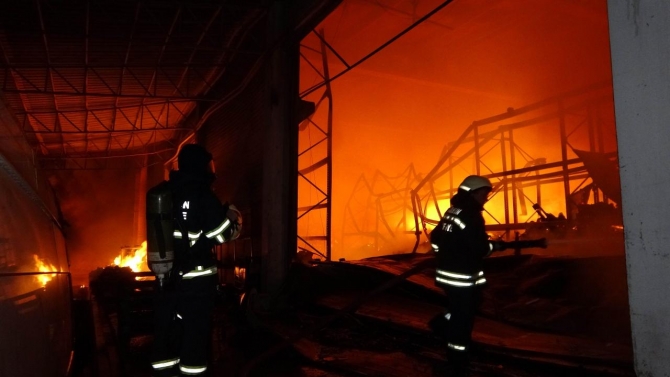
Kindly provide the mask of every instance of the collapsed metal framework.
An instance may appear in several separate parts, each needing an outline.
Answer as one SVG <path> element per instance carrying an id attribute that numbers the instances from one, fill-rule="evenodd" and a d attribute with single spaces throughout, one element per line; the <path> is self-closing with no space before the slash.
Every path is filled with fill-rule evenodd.
<path id="1" fill-rule="evenodd" d="M 473 122 L 458 139 L 445 146 L 436 165 L 424 176 L 414 171 L 412 165 L 397 177 L 388 177 L 377 171 L 371 179 L 361 176 L 354 187 L 345 208 L 345 218 L 342 238 L 348 249 L 365 249 L 367 256 L 372 252 L 392 253 L 403 246 L 403 236 L 413 235 L 415 239 L 413 251 L 417 251 L 423 235 L 427 236 L 449 206 L 449 200 L 457 190 L 458 183 L 467 175 L 478 174 L 490 178 L 494 184 L 494 190 L 487 208 L 494 207 L 499 211 L 487 211 L 487 230 L 498 233 L 504 238 L 512 239 L 512 232 L 527 229 L 538 214 L 530 205 L 550 203 L 553 209 L 564 211 L 567 220 L 573 220 L 576 208 L 573 198 L 577 192 L 590 194 L 592 203 L 608 202 L 608 197 L 593 182 L 582 160 L 576 155 L 575 149 L 599 153 L 611 159 L 616 153 L 607 152 L 606 128 L 613 131 L 612 83 L 605 83 L 557 96 L 517 109 L 509 109 L 504 113 Z M 410 213 L 411 221 L 398 213 L 406 210 Z M 538 157 L 531 154 L 548 153 Z"/>
<path id="2" fill-rule="evenodd" d="M 390 177 L 377 170 L 370 180 L 363 175 L 359 177 L 345 206 L 344 224 L 342 231 L 342 248 L 346 250 L 361 250 L 366 255 L 373 253 L 391 253 L 402 244 L 403 235 L 415 235 L 414 222 L 414 213 L 409 200 L 413 187 L 421 181 L 421 177 L 417 173 L 414 167 L 412 163 L 401 173 L 395 177 Z"/>
<path id="3" fill-rule="evenodd" d="M 487 216 L 494 221 L 487 226 L 487 230 L 503 232 L 508 238 L 513 230 L 527 229 L 535 212 L 528 214 L 526 210 L 526 200 L 542 206 L 543 192 L 549 185 L 559 185 L 562 204 L 567 221 L 573 219 L 576 207 L 571 197 L 591 179 L 582 160 L 576 155 L 575 150 L 605 153 L 606 143 L 605 124 L 613 125 L 612 87 L 610 82 L 550 98 L 518 109 L 510 109 L 505 113 L 473 122 L 457 140 L 446 146 L 438 162 L 412 191 L 411 200 L 415 216 L 415 226 L 418 231 L 414 252 L 420 242 L 421 233 L 427 235 L 439 221 L 457 187 L 458 182 L 467 175 L 476 174 L 490 178 L 494 184 L 493 196 L 490 203 L 502 210 L 494 214 L 487 211 Z M 593 184 L 593 202 L 607 202 L 607 197 Z M 534 146 L 535 151 L 549 155 L 537 158 L 525 151 L 529 145 Z M 552 143 L 552 133 L 557 137 L 559 143 Z M 528 188 L 534 191 L 533 198 L 529 197 Z M 610 152 L 607 157 L 615 157 L 615 153 Z"/>
<path id="4" fill-rule="evenodd" d="M 419 17 L 415 13 L 411 14 L 379 3 L 374 3 L 387 11 L 408 17 L 411 21 L 409 25 L 373 50 L 353 62 L 348 61 L 326 40 L 324 30 L 313 30 L 310 35 L 321 47 L 306 43 L 307 38 L 301 42 L 301 59 L 310 67 L 312 72 L 316 72 L 319 78 L 317 82 L 301 91 L 300 98 L 304 99 L 320 90 L 324 90 L 323 94 L 317 102 L 321 104 L 324 100 L 328 99 L 328 111 L 326 117 L 327 127 L 319 127 L 311 116 L 301 127 L 301 132 L 304 136 L 304 127 L 315 128 L 324 138 L 299 152 L 299 184 L 307 182 L 307 187 L 319 193 L 318 198 L 315 202 L 298 208 L 298 248 L 314 253 L 329 261 L 331 260 L 331 230 L 332 142 L 332 92 L 330 86 L 331 82 L 346 74 L 384 49 L 422 23 L 429 22 L 431 17 L 450 4 L 454 0 L 446 0 L 441 2 L 430 11 Z M 322 143 L 328 144 L 327 151 L 322 152 L 323 157 L 316 163 L 305 168 L 300 168 L 300 162 L 310 156 L 304 153 L 312 150 L 315 146 Z M 345 68 L 331 75 L 328 71 L 328 51 L 337 58 L 337 63 Z M 326 178 L 321 178 L 318 182 L 307 178 L 307 174 L 312 173 L 318 170 L 325 170 Z M 300 223 L 310 223 L 309 216 L 320 218 L 316 222 L 306 227 L 301 228 Z M 306 189 L 301 190 L 299 185 L 299 197 Z M 325 214 L 316 214 L 320 211 L 325 211 Z M 316 67 L 322 65 L 322 70 Z M 319 221 L 325 225 L 319 225 Z"/>

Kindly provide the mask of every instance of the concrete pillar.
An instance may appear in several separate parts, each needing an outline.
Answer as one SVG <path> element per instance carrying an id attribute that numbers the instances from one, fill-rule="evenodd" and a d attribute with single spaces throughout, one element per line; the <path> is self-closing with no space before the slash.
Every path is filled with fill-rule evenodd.
<path id="1" fill-rule="evenodd" d="M 621 182 L 630 311 L 635 368 L 638 377 L 657 377 L 670 376 L 670 246 L 670 168 L 667 164 L 670 160 L 670 3 L 665 0 L 608 0 L 609 21 L 616 121 Z"/>
<path id="2" fill-rule="evenodd" d="M 264 136 L 263 187 L 262 191 L 263 211 L 261 222 L 262 230 L 262 290 L 271 295 L 278 290 L 286 278 L 291 259 L 295 253 L 297 242 L 297 150 L 298 136 L 296 114 L 296 104 L 298 100 L 299 61 L 298 46 L 299 41 L 291 40 L 286 37 L 291 24 L 291 2 L 283 1 L 274 1 L 269 17 L 268 31 L 271 44 L 280 43 L 270 59 L 267 72 L 268 94 L 271 107 Z"/>

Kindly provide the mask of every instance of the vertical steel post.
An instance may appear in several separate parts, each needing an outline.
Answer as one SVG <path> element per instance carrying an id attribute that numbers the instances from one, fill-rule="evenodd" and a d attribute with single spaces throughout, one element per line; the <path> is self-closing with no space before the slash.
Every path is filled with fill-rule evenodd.
<path id="1" fill-rule="evenodd" d="M 509 197 L 508 188 L 509 188 L 507 176 L 503 176 L 503 189 L 504 205 L 504 209 L 505 223 L 509 225 Z M 507 161 L 504 131 L 501 127 L 501 131 L 500 135 L 501 139 L 500 141 L 501 149 L 502 170 L 503 172 L 507 171 Z M 510 232 L 507 228 L 506 233 Z"/>
<path id="2" fill-rule="evenodd" d="M 326 91 L 328 95 L 327 135 L 327 158 L 326 168 L 327 166 L 326 191 L 327 196 L 326 205 L 326 229 L 325 234 L 326 260 L 331 261 L 331 238 L 332 194 L 332 137 L 333 115 L 333 98 L 331 88 L 327 52 L 324 40 L 322 39 L 321 43 L 322 57 Z M 321 29 L 321 35 L 325 36 L 325 31 Z"/>
<path id="3" fill-rule="evenodd" d="M 475 159 L 475 169 L 476 175 L 480 175 L 480 155 L 479 151 L 480 147 L 479 142 L 479 126 L 475 125 L 473 128 L 474 149 Z"/>
<path id="4" fill-rule="evenodd" d="M 589 139 L 589 148 L 590 152 L 596 152 L 596 145 L 595 126 L 593 120 L 593 113 L 590 105 L 587 110 L 588 137 Z M 594 203 L 598 203 L 600 201 L 599 194 L 599 190 L 593 190 L 594 199 Z"/>
<path id="5" fill-rule="evenodd" d="M 570 188 L 569 173 L 567 161 L 568 157 L 568 145 L 565 120 L 565 114 L 563 104 L 559 99 L 558 106 L 561 149 L 561 153 L 564 187 L 564 192 L 566 211 L 565 215 L 568 220 L 572 220 L 570 204 Z"/>
<path id="6" fill-rule="evenodd" d="M 518 224 L 517 201 L 517 195 L 515 175 L 513 174 L 511 178 L 512 203 L 513 219 L 514 224 Z M 513 134 L 513 130 L 509 128 L 508 134 L 509 133 L 510 153 L 510 157 L 511 171 L 516 169 L 515 157 L 516 151 L 516 146 L 514 140 Z"/>

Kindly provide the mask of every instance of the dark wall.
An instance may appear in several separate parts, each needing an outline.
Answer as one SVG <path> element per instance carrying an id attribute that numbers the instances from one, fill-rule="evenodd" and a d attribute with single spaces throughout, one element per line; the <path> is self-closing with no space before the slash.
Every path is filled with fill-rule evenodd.
<path id="1" fill-rule="evenodd" d="M 206 119 L 197 136 L 197 142 L 207 147 L 213 154 L 218 178 L 214 185 L 218 197 L 235 204 L 243 213 L 244 223 L 242 237 L 251 237 L 254 256 L 260 255 L 262 267 L 261 290 L 270 293 L 279 288 L 288 271 L 288 266 L 296 249 L 297 177 L 297 110 L 299 73 L 298 64 L 298 44 L 303 34 L 312 29 L 338 2 L 304 0 L 293 3 L 276 1 L 271 7 L 266 21 L 258 24 L 258 38 L 247 47 L 253 50 L 264 44 L 264 53 L 255 57 L 238 56 L 236 60 L 227 66 L 227 77 L 235 79 L 225 81 L 212 91 L 218 93 L 221 99 L 233 93 L 241 92 Z"/>
<path id="2" fill-rule="evenodd" d="M 197 135 L 198 142 L 206 147 L 213 155 L 217 178 L 214 184 L 214 189 L 218 197 L 222 200 L 234 204 L 243 213 L 244 219 L 243 235 L 248 235 L 256 238 L 260 236 L 260 228 L 252 225 L 262 212 L 262 207 L 260 203 L 262 183 L 262 132 L 267 116 L 268 102 L 265 98 L 266 94 L 260 75 L 256 75 L 245 88 L 242 92 L 210 117 L 199 131 Z"/>

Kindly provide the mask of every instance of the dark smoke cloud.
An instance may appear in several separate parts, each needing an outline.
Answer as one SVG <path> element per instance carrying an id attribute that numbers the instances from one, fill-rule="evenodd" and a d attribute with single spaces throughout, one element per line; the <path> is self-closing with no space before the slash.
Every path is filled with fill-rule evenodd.
<path id="1" fill-rule="evenodd" d="M 59 199 L 66 225 L 66 237 L 74 283 L 79 285 L 88 283 L 88 273 L 96 268 L 109 265 L 119 253 L 122 246 L 127 246 L 133 244 L 133 216 L 135 192 L 135 177 L 133 171 L 117 170 L 74 170 L 70 171 L 60 171 L 54 174 L 51 180 Z"/>

